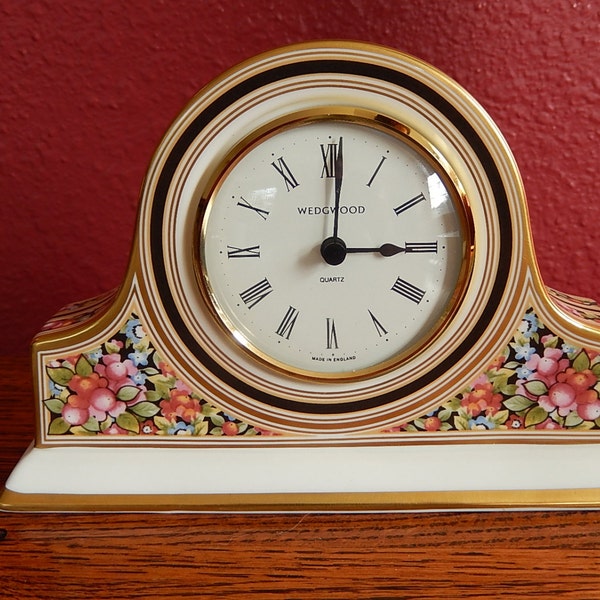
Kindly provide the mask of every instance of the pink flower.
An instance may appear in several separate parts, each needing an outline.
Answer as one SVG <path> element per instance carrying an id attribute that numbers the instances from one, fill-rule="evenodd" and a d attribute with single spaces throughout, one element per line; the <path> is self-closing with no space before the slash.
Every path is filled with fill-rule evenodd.
<path id="1" fill-rule="evenodd" d="M 115 423 L 113 423 L 113 424 L 102 432 L 103 434 L 108 435 L 123 435 L 128 434 L 128 431 L 120 427 Z"/>
<path id="2" fill-rule="evenodd" d="M 498 412 L 501 407 L 502 395 L 493 393 L 493 384 L 489 383 L 476 383 L 472 391 L 464 395 L 460 405 L 464 407 L 467 413 L 471 417 L 475 417 L 483 413 L 488 417 L 492 416 Z"/>
<path id="3" fill-rule="evenodd" d="M 200 402 L 188 395 L 185 391 L 181 391 L 177 389 L 172 389 L 170 395 L 170 400 L 161 400 L 160 405 L 162 414 L 169 420 L 174 422 L 178 417 L 187 423 L 191 423 L 201 411 Z"/>
<path id="4" fill-rule="evenodd" d="M 74 393 L 70 395 L 62 409 L 61 414 L 64 420 L 72 426 L 77 426 L 85 424 L 94 413 L 93 398 L 104 395 L 107 391 L 107 380 L 101 377 L 98 373 L 93 373 L 86 377 L 75 374 L 71 379 L 69 383 L 69 389 Z"/>
<path id="5" fill-rule="evenodd" d="M 72 426 L 77 426 L 85 424 L 89 418 L 89 410 L 85 408 L 72 403 L 71 402 L 72 395 L 65 404 L 62 409 L 61 415 L 64 420 Z"/>
<path id="6" fill-rule="evenodd" d="M 526 368 L 536 373 L 535 379 L 543 381 L 549 387 L 556 382 L 556 375 L 567 368 L 570 363 L 568 358 L 561 358 L 563 354 L 562 350 L 555 348 L 546 348 L 542 356 L 534 353 L 529 360 L 524 364 Z"/>
<path id="7" fill-rule="evenodd" d="M 122 361 L 120 355 L 115 353 L 106 355 L 102 357 L 102 363 L 99 362 L 94 369 L 97 373 L 104 377 L 108 380 L 108 387 L 116 393 L 121 388 L 127 385 L 132 385 L 131 377 L 138 374 L 138 369 L 130 359 Z"/>
<path id="8" fill-rule="evenodd" d="M 535 428 L 539 430 L 553 430 L 562 429 L 562 426 L 558 423 L 554 421 L 550 418 L 548 418 L 544 421 L 536 425 Z"/>
<path id="9" fill-rule="evenodd" d="M 103 422 L 107 417 L 108 414 L 115 418 L 121 414 L 126 410 L 126 403 L 117 399 L 115 394 L 110 388 L 99 388 L 90 396 L 90 405 L 89 409 L 90 415 L 95 417 L 99 422 Z"/>
<path id="10" fill-rule="evenodd" d="M 168 376 L 175 376 L 175 373 L 173 369 L 168 364 L 163 361 L 159 361 L 157 366 L 163 375 Z"/>

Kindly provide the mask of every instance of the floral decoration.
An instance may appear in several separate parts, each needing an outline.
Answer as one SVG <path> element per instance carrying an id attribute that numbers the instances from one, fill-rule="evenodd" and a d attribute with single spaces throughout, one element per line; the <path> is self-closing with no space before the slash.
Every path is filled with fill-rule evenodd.
<path id="1" fill-rule="evenodd" d="M 555 335 L 542 324 L 532 309 L 525 315 L 512 340 L 501 355 L 469 387 L 428 414 L 393 429 L 397 432 L 536 429 L 541 430 L 600 430 L 600 357 L 598 352 L 572 345 Z"/>
<path id="2" fill-rule="evenodd" d="M 46 367 L 51 396 L 43 402 L 49 412 L 48 435 L 123 435 L 252 436 L 267 433 L 226 414 L 199 397 L 164 361 L 153 347 L 138 317 L 134 313 L 114 338 L 91 351 L 51 362 Z"/>
<path id="3" fill-rule="evenodd" d="M 219 436 L 236 436 L 279 435 L 239 420 L 201 398 L 161 357 L 150 341 L 139 318 L 134 313 L 112 340 L 91 351 L 52 361 L 46 365 L 50 395 L 44 402 L 49 412 L 48 435 L 64 435 Z M 506 348 L 471 385 L 426 415 L 380 432 L 386 434 L 445 431 L 498 430 L 600 430 L 600 353 L 593 350 L 574 346 L 553 333 L 542 324 L 533 310 L 529 310 Z"/>

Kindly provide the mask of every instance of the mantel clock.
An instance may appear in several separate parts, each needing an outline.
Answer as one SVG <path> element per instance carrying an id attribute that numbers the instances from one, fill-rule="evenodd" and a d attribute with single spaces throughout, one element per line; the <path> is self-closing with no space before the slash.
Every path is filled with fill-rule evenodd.
<path id="1" fill-rule="evenodd" d="M 598 304 L 544 287 L 536 265 L 522 181 L 506 141 L 482 107 L 458 84 L 432 66 L 395 50 L 369 44 L 338 41 L 300 44 L 269 52 L 239 65 L 201 90 L 172 124 L 155 153 L 144 182 L 129 269 L 121 288 L 99 298 L 69 306 L 55 316 L 33 342 L 37 438 L 7 483 L 0 502 L 7 510 L 380 510 L 596 506 L 600 501 L 600 329 Z"/>

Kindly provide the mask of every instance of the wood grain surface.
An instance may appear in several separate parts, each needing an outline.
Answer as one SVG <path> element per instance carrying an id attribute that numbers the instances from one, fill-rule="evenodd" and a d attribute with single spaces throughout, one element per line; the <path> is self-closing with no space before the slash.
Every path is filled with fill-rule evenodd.
<path id="1" fill-rule="evenodd" d="M 559 512 L 522 512 L 501 511 L 480 513 L 231 515 L 165 514 L 22 514 L 0 513 L 0 560 L 0 599 L 112 599 L 199 598 L 367 599 L 371 598 L 418 599 L 563 598 L 600 600 L 600 512 L 588 511 Z M 2 483 L 33 437 L 33 405 L 29 359 L 0 358 L 0 371 L 4 385 L 0 388 L 0 475 Z"/>

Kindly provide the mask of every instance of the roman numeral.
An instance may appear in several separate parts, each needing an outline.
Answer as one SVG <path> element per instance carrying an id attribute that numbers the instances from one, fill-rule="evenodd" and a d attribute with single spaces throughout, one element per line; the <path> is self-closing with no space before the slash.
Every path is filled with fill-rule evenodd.
<path id="1" fill-rule="evenodd" d="M 380 338 L 381 337 L 382 337 L 388 333 L 388 332 L 374 315 L 368 308 L 368 312 L 371 318 L 373 324 Z"/>
<path id="2" fill-rule="evenodd" d="M 426 292 L 404 280 L 398 277 L 395 282 L 391 289 L 393 291 L 408 299 L 417 304 L 419 304 Z"/>
<path id="3" fill-rule="evenodd" d="M 437 241 L 433 242 L 406 242 L 405 247 L 405 253 L 437 253 L 438 249 L 438 245 Z"/>
<path id="4" fill-rule="evenodd" d="M 329 350 L 334 349 L 338 349 L 338 345 L 336 329 L 334 319 L 327 317 L 326 320 L 326 329 L 327 333 L 326 344 L 326 348 Z"/>
<path id="5" fill-rule="evenodd" d="M 227 248 L 227 255 L 229 259 L 234 258 L 260 258 L 260 246 L 258 245 L 245 248 L 240 248 L 228 245 Z"/>
<path id="6" fill-rule="evenodd" d="M 276 330 L 276 334 L 289 340 L 293 328 L 296 322 L 299 312 L 295 307 L 289 306 L 285 314 L 283 319 Z"/>
<path id="7" fill-rule="evenodd" d="M 270 163 L 283 178 L 288 192 L 297 187 L 299 184 L 289 168 L 282 157 L 278 157 L 277 161 Z"/>
<path id="8" fill-rule="evenodd" d="M 241 201 L 237 203 L 237 205 L 245 208 L 250 209 L 260 216 L 262 218 L 266 221 L 268 214 L 269 216 L 269 211 L 256 207 L 252 205 L 246 200 L 242 197 L 240 197 Z"/>
<path id="9" fill-rule="evenodd" d="M 266 277 L 239 294 L 244 303 L 251 309 L 253 307 L 271 293 L 273 289 Z"/>
<path id="10" fill-rule="evenodd" d="M 320 144 L 322 158 L 323 162 L 323 166 L 320 178 L 331 178 L 335 177 L 335 163 L 337 155 L 337 143 L 328 143 L 327 145 L 323 144 Z"/>
<path id="11" fill-rule="evenodd" d="M 367 184 L 366 183 L 367 187 L 370 187 L 382 166 L 384 161 L 386 160 L 386 156 L 382 156 L 380 161 L 376 168 Z"/>
<path id="12" fill-rule="evenodd" d="M 397 207 L 393 209 L 396 215 L 398 215 L 407 210 L 413 207 L 426 199 L 422 193 L 417 196 L 411 199 Z"/>

